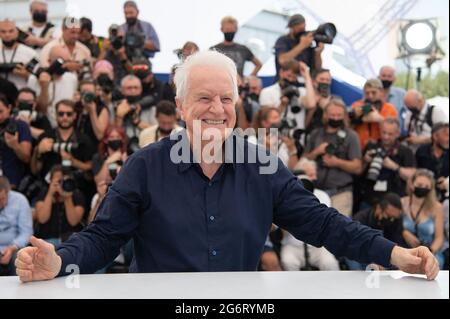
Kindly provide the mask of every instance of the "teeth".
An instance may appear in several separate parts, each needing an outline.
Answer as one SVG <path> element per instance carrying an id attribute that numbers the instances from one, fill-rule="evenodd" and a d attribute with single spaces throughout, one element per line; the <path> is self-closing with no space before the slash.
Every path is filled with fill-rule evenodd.
<path id="1" fill-rule="evenodd" d="M 210 125 L 219 125 L 224 124 L 225 121 L 223 120 L 205 120 L 203 121 Z"/>

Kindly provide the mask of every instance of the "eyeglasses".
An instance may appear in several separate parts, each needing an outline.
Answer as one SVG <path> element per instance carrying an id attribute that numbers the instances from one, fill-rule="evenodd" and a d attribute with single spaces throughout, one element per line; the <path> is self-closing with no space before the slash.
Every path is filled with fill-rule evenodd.
<path id="1" fill-rule="evenodd" d="M 58 113 L 58 117 L 64 117 L 64 115 L 67 115 L 67 117 L 72 117 L 74 113 L 75 112 L 58 112 L 57 115 Z"/>

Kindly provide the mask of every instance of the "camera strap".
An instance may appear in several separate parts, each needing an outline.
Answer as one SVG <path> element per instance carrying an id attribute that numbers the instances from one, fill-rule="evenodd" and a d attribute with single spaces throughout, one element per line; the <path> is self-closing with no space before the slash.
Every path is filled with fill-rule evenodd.
<path id="1" fill-rule="evenodd" d="M 9 62 L 6 61 L 6 57 L 5 48 L 6 47 L 2 46 L 2 51 L 3 63 L 13 63 L 13 61 L 16 55 L 18 47 L 18 45 L 17 45 L 12 54 Z M 6 75 L 5 79 L 8 80 L 9 74 L 10 73 L 6 73 Z"/>
<path id="2" fill-rule="evenodd" d="M 416 236 L 418 236 L 418 227 L 419 223 L 418 223 L 420 215 L 425 205 L 425 199 L 424 201 L 417 212 L 415 216 L 413 216 L 412 203 L 412 196 L 410 196 L 409 207 L 411 217 L 414 223 L 415 230 L 414 231 Z"/>

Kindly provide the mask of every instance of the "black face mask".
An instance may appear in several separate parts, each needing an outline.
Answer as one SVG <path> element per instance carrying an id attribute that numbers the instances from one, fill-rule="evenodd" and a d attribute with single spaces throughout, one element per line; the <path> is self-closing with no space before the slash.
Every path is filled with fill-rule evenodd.
<path id="1" fill-rule="evenodd" d="M 45 23 L 47 20 L 47 13 L 45 12 L 37 11 L 33 13 L 32 17 L 33 21 L 37 22 L 38 23 Z"/>
<path id="2" fill-rule="evenodd" d="M 388 229 L 393 227 L 396 221 L 396 219 L 392 218 L 383 218 L 383 219 L 379 221 L 379 225 L 383 228 L 381 229 Z"/>
<path id="3" fill-rule="evenodd" d="M 141 96 L 139 95 L 135 96 L 125 96 L 126 99 L 129 104 L 134 104 L 138 103 L 141 99 Z"/>
<path id="4" fill-rule="evenodd" d="M 29 103 L 24 101 L 19 101 L 18 106 L 19 111 L 32 111 L 33 109 L 33 103 Z"/>
<path id="5" fill-rule="evenodd" d="M 8 48 L 12 48 L 16 42 L 17 41 L 15 38 L 14 40 L 8 41 L 2 40 L 3 45 Z"/>
<path id="6" fill-rule="evenodd" d="M 382 84 L 384 89 L 388 89 L 392 86 L 393 82 L 392 81 L 384 80 L 383 79 Z"/>
<path id="7" fill-rule="evenodd" d="M 415 187 L 414 190 L 414 195 L 418 198 L 424 198 L 429 194 L 431 190 L 429 188 Z"/>
<path id="8" fill-rule="evenodd" d="M 281 86 L 282 88 L 286 88 L 290 86 L 300 87 L 300 83 L 298 81 L 294 81 L 294 82 L 284 79 L 283 81 L 282 79 Z"/>
<path id="9" fill-rule="evenodd" d="M 416 108 L 408 108 L 408 110 L 412 113 L 413 117 L 417 117 L 420 113 L 422 111 Z"/>
<path id="10" fill-rule="evenodd" d="M 318 86 L 318 91 L 321 97 L 322 97 L 326 98 L 330 96 L 331 92 L 331 88 L 329 84 L 327 83 L 319 83 Z"/>
<path id="11" fill-rule="evenodd" d="M 129 26 L 133 26 L 137 23 L 138 19 L 136 18 L 126 18 L 126 22 Z"/>
<path id="12" fill-rule="evenodd" d="M 162 135 L 170 135 L 172 131 L 172 129 L 168 130 L 163 129 L 159 127 L 158 129 L 161 134 L 162 132 Z"/>
<path id="13" fill-rule="evenodd" d="M 227 32 L 229 33 L 224 33 L 224 35 L 225 41 L 230 42 L 232 42 L 234 38 L 236 33 L 234 32 Z"/>
<path id="14" fill-rule="evenodd" d="M 328 121 L 328 125 L 332 128 L 340 128 L 344 126 L 344 120 L 339 120 L 329 119 Z"/>
<path id="15" fill-rule="evenodd" d="M 255 93 L 251 93 L 247 96 L 252 100 L 255 101 L 259 101 L 259 96 Z"/>
<path id="16" fill-rule="evenodd" d="M 123 145 L 123 144 L 122 140 L 110 140 L 112 141 L 108 141 L 108 147 L 114 151 L 117 151 L 121 149 Z"/>

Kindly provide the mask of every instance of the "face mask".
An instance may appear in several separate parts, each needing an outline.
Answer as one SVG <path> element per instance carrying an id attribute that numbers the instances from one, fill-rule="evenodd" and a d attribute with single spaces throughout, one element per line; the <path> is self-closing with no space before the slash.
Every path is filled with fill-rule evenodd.
<path id="1" fill-rule="evenodd" d="M 122 141 L 120 140 L 112 140 L 110 141 L 109 141 L 107 145 L 108 145 L 108 147 L 114 151 L 117 151 L 121 149 L 123 145 Z"/>
<path id="2" fill-rule="evenodd" d="M 318 86 L 318 91 L 321 96 L 322 97 L 326 98 L 330 96 L 331 92 L 331 88 L 329 84 L 327 83 L 319 83 Z"/>
<path id="3" fill-rule="evenodd" d="M 48 13 L 44 12 L 37 11 L 33 13 L 32 19 L 36 22 L 41 23 L 45 23 L 47 20 L 47 14 Z"/>
<path id="4" fill-rule="evenodd" d="M 383 218 L 380 222 L 382 228 L 385 229 L 393 227 L 394 223 L 395 223 L 395 219 L 391 218 Z"/>
<path id="5" fill-rule="evenodd" d="M 126 21 L 129 26 L 134 26 L 137 22 L 138 19 L 136 18 L 127 18 Z"/>
<path id="6" fill-rule="evenodd" d="M 151 73 L 148 71 L 138 70 L 140 71 L 135 71 L 134 74 L 135 75 L 141 80 L 143 80 L 147 78 Z"/>
<path id="7" fill-rule="evenodd" d="M 125 97 L 128 103 L 131 104 L 135 104 L 139 102 L 141 98 L 141 96 L 139 95 L 135 96 L 127 96 Z"/>
<path id="8" fill-rule="evenodd" d="M 413 116 L 417 116 L 419 115 L 421 111 L 419 109 L 415 108 L 408 108 L 410 112 L 411 112 Z"/>
<path id="9" fill-rule="evenodd" d="M 255 93 L 251 93 L 247 96 L 252 100 L 255 101 L 259 101 L 259 96 Z"/>
<path id="10" fill-rule="evenodd" d="M 230 42 L 232 42 L 235 36 L 235 32 L 227 32 L 229 33 L 224 33 L 224 35 L 225 41 Z"/>
<path id="11" fill-rule="evenodd" d="M 274 123 L 269 127 L 275 129 L 279 129 L 281 127 L 281 123 Z"/>
<path id="12" fill-rule="evenodd" d="M 9 41 L 2 40 L 3 45 L 8 48 L 12 48 L 16 42 L 16 39 Z"/>
<path id="13" fill-rule="evenodd" d="M 158 128 L 159 132 L 163 134 L 164 135 L 170 135 L 172 131 L 172 129 L 168 130 L 162 129 L 163 128 Z"/>
<path id="14" fill-rule="evenodd" d="M 19 102 L 18 107 L 19 111 L 27 111 L 31 112 L 33 109 L 33 104 L 31 103 L 26 102 L 22 101 L 23 102 Z"/>
<path id="15" fill-rule="evenodd" d="M 384 89 L 388 89 L 392 86 L 393 82 L 392 81 L 384 80 L 383 79 L 382 84 Z"/>
<path id="16" fill-rule="evenodd" d="M 415 187 L 414 190 L 414 195 L 418 198 L 424 198 L 429 194 L 431 190 L 429 188 Z"/>
<path id="17" fill-rule="evenodd" d="M 332 128 L 339 128 L 344 126 L 344 120 L 339 120 L 329 119 L 328 121 L 328 125 Z"/>

